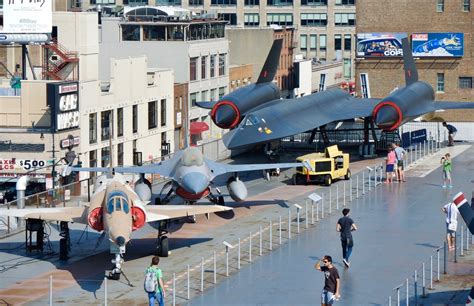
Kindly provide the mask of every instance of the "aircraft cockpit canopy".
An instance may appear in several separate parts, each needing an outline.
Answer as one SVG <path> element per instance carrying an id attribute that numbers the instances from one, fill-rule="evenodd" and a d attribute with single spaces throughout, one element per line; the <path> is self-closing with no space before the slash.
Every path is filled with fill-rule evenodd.
<path id="1" fill-rule="evenodd" d="M 202 166 L 204 162 L 204 160 L 203 156 L 201 152 L 198 148 L 193 147 L 189 147 L 191 148 L 186 149 L 183 154 L 182 157 L 182 164 L 185 166 Z"/>
<path id="2" fill-rule="evenodd" d="M 125 193 L 121 192 L 114 192 L 109 195 L 107 203 L 107 213 L 111 214 L 112 213 L 116 211 L 122 211 L 127 214 L 129 213 L 130 209 L 128 198 Z"/>

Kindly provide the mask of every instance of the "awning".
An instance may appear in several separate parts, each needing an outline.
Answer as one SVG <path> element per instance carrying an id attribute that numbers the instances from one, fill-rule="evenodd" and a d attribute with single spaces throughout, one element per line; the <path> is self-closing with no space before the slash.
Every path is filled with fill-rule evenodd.
<path id="1" fill-rule="evenodd" d="M 207 123 L 205 122 L 191 122 L 190 125 L 190 134 L 199 134 L 202 132 L 209 130 L 209 127 Z"/>

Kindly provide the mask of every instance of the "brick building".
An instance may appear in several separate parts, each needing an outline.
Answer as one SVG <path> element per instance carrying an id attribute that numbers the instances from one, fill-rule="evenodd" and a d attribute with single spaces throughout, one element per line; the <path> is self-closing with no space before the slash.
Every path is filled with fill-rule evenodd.
<path id="1" fill-rule="evenodd" d="M 464 54 L 460 57 L 415 57 L 420 79 L 430 84 L 436 90 L 436 100 L 457 101 L 474 101 L 473 79 L 474 75 L 474 13 L 471 6 L 471 0 L 454 0 L 450 1 L 438 0 L 400 0 L 396 1 L 362 0 L 357 2 L 356 12 L 357 16 L 356 33 L 405 32 L 409 37 L 414 33 L 464 33 Z M 376 98 L 383 97 L 390 93 L 394 88 L 404 86 L 403 62 L 401 57 L 387 58 L 366 58 L 356 59 L 356 72 L 357 92 L 361 94 L 361 74 L 366 74 L 370 83 L 371 97 Z M 447 121 L 474 121 L 474 111 L 458 110 L 450 110 L 436 115 Z M 434 117 L 432 113 L 424 117 L 428 119 Z M 391 17 L 387 18 L 388 11 Z"/>

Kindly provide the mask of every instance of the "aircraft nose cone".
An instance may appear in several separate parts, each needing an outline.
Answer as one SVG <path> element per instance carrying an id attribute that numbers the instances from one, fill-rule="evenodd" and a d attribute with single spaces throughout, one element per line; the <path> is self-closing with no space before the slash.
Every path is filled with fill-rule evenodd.
<path id="1" fill-rule="evenodd" d="M 376 125 L 380 127 L 391 126 L 395 124 L 398 119 L 398 114 L 396 110 L 392 107 L 388 106 L 384 106 L 377 112 L 375 120 Z"/>
<path id="2" fill-rule="evenodd" d="M 193 194 L 198 194 L 204 191 L 209 186 L 209 182 L 207 178 L 204 174 L 197 172 L 193 172 L 195 173 L 189 173 L 184 176 L 182 180 L 182 187 L 187 191 Z"/>
<path id="3" fill-rule="evenodd" d="M 116 238 L 116 244 L 119 246 L 123 246 L 125 243 L 125 238 L 122 236 L 120 236 Z"/>
<path id="4" fill-rule="evenodd" d="M 230 127 L 234 121 L 237 115 L 234 109 L 229 105 L 224 104 L 218 107 L 215 114 L 215 124 L 221 127 Z"/>

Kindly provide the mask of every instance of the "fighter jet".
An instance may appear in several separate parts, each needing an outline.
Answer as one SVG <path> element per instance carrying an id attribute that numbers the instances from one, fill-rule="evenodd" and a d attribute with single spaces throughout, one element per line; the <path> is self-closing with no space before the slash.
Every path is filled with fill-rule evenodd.
<path id="1" fill-rule="evenodd" d="M 414 60 L 409 46 L 408 39 L 404 38 L 402 42 L 406 86 L 399 89 L 382 99 L 361 99 L 353 97 L 343 90 L 336 88 L 294 99 L 276 99 L 266 103 L 248 112 L 239 125 L 234 129 L 224 135 L 223 140 L 227 148 L 231 149 L 258 144 L 312 130 L 332 122 L 362 117 L 369 118 L 380 128 L 385 131 L 393 131 L 403 124 L 424 114 L 443 109 L 474 109 L 474 102 L 440 102 L 434 101 L 435 93 L 431 85 L 418 79 L 418 75 Z"/>
<path id="2" fill-rule="evenodd" d="M 460 192 L 454 196 L 453 201 L 455 205 L 456 205 L 470 232 L 474 235 L 474 191 L 472 194 L 471 201 L 471 205 L 469 205 L 465 196 L 462 192 Z"/>
<path id="3" fill-rule="evenodd" d="M 99 176 L 96 181 L 90 203 L 79 207 L 34 208 L 24 209 L 0 209 L 0 215 L 32 219 L 51 221 L 71 222 L 88 225 L 93 229 L 106 235 L 110 243 L 110 252 L 115 254 L 114 267 L 109 276 L 114 279 L 119 279 L 122 273 L 123 257 L 125 253 L 127 244 L 130 240 L 132 232 L 141 228 L 148 222 L 154 222 L 159 221 L 157 254 L 161 256 L 168 256 L 168 241 L 165 235 L 167 226 L 171 219 L 191 216 L 197 214 L 206 214 L 228 210 L 232 208 L 215 205 L 196 205 L 192 206 L 178 205 L 155 206 L 141 200 L 134 190 L 129 185 L 123 175 L 116 173 L 112 176 L 108 173 Z"/>
<path id="4" fill-rule="evenodd" d="M 193 204 L 198 200 L 202 198 L 208 198 L 211 202 L 223 205 L 224 200 L 218 188 L 215 189 L 220 196 L 216 196 L 210 191 L 215 177 L 228 173 L 236 173 L 244 171 L 264 170 L 266 169 L 300 167 L 305 166 L 305 163 L 282 163 L 260 164 L 249 164 L 235 165 L 216 162 L 205 158 L 199 149 L 195 147 L 190 147 L 184 150 L 176 152 L 172 158 L 156 164 L 132 167 L 116 167 L 112 170 L 117 173 L 125 173 L 142 174 L 146 173 L 157 174 L 170 179 L 169 183 L 164 186 L 160 195 L 169 188 L 169 190 L 163 198 L 160 197 L 159 204 L 167 203 L 172 195 L 177 195 L 183 199 L 189 204 Z M 227 187 L 231 198 L 235 201 L 239 202 L 245 200 L 248 193 L 245 185 L 236 174 L 227 180 Z M 143 178 L 136 185 L 135 190 L 142 200 L 149 200 L 151 197 L 150 183 L 144 182 Z M 103 171 L 108 168 L 75 168 L 74 171 Z"/>
<path id="5" fill-rule="evenodd" d="M 274 41 L 258 79 L 256 83 L 245 86 L 234 91 L 222 97 L 219 101 L 213 102 L 198 102 L 196 103 L 200 108 L 211 109 L 210 115 L 214 123 L 219 127 L 225 129 L 231 129 L 238 125 L 247 112 L 267 102 L 280 98 L 280 91 L 277 85 L 272 82 L 277 71 L 283 40 L 282 38 Z"/>

